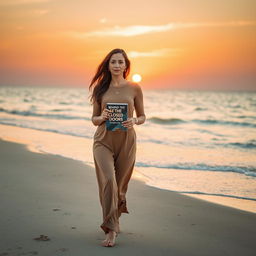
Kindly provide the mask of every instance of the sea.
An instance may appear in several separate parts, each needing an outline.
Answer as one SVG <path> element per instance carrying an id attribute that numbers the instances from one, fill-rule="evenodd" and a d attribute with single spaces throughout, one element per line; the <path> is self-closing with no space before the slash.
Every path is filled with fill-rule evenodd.
<path id="1" fill-rule="evenodd" d="M 137 153 L 134 177 L 143 180 L 147 185 L 192 196 L 200 196 L 207 198 L 214 197 L 216 202 L 220 202 L 224 199 L 237 199 L 238 205 L 253 203 L 254 210 L 250 209 L 256 213 L 256 92 L 236 91 L 209 91 L 158 89 L 142 89 L 143 91 L 146 121 L 143 125 L 135 126 L 137 137 Z M 92 107 L 89 100 L 89 93 L 88 88 L 23 87 L 0 87 L 0 138 L 6 140 L 22 141 L 42 153 L 48 153 L 63 156 L 81 161 L 88 165 L 93 166 L 92 143 L 94 133 L 97 127 L 91 123 Z"/>

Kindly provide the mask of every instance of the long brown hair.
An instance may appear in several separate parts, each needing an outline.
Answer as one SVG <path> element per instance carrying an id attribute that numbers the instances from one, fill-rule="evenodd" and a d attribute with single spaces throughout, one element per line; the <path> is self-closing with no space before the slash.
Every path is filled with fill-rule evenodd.
<path id="1" fill-rule="evenodd" d="M 125 60 L 126 66 L 126 68 L 123 73 L 123 77 L 125 78 L 129 75 L 130 69 L 130 61 L 127 56 L 126 52 L 122 49 L 116 48 L 109 52 L 98 67 L 96 73 L 91 81 L 90 86 L 89 84 L 89 89 L 90 91 L 93 87 L 93 92 L 90 98 L 90 100 L 93 104 L 96 100 L 99 104 L 101 101 L 101 99 L 104 93 L 108 90 L 111 80 L 111 73 L 109 70 L 109 62 L 112 55 L 117 53 L 121 53 L 123 56 Z"/>

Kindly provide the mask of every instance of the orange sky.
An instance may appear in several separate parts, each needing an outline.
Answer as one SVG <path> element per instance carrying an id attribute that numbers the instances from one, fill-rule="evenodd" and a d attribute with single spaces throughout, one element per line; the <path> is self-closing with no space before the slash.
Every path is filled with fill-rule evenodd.
<path id="1" fill-rule="evenodd" d="M 114 48 L 123 48 L 127 52 L 132 64 L 131 75 L 135 73 L 141 74 L 143 80 L 139 83 L 146 88 L 203 89 L 256 89 L 256 19 L 255 15 L 256 3 L 252 0 L 186 0 L 140 0 L 120 1 L 52 0 L 0 0 L 0 28 L 1 32 L 0 51 L 0 85 L 49 86 L 72 86 L 87 87 L 98 65 L 108 52 Z"/>

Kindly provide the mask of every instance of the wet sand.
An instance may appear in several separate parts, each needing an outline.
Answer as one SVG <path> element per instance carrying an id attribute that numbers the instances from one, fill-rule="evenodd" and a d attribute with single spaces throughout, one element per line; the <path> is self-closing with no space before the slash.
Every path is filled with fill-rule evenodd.
<path id="1" fill-rule="evenodd" d="M 256 214 L 208 202 L 176 193 L 147 186 L 142 182 L 134 179 L 130 181 L 127 197 L 127 204 L 130 214 L 122 214 L 120 221 L 121 232 L 117 238 L 115 248 L 104 248 L 100 244 L 104 238 L 104 234 L 100 227 L 102 215 L 98 197 L 98 189 L 94 169 L 81 162 L 53 155 L 36 153 L 28 151 L 24 145 L 4 141 L 0 141 L 1 161 L 0 173 L 1 203 L 0 237 L 0 256 L 7 255 L 41 255 L 45 256 L 58 255 L 82 256 L 87 255 L 182 255 L 186 256 L 215 255 L 255 255 L 256 247 L 255 239 L 256 235 Z M 44 239 L 33 240 L 35 238 L 40 238 L 40 234 Z"/>

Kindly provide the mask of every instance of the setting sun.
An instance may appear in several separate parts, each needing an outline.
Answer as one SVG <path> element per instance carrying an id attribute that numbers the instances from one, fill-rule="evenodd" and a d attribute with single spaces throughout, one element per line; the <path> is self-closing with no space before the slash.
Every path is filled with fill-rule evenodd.
<path id="1" fill-rule="evenodd" d="M 137 74 L 135 74 L 132 76 L 132 80 L 135 82 L 140 82 L 142 79 L 141 75 Z"/>

